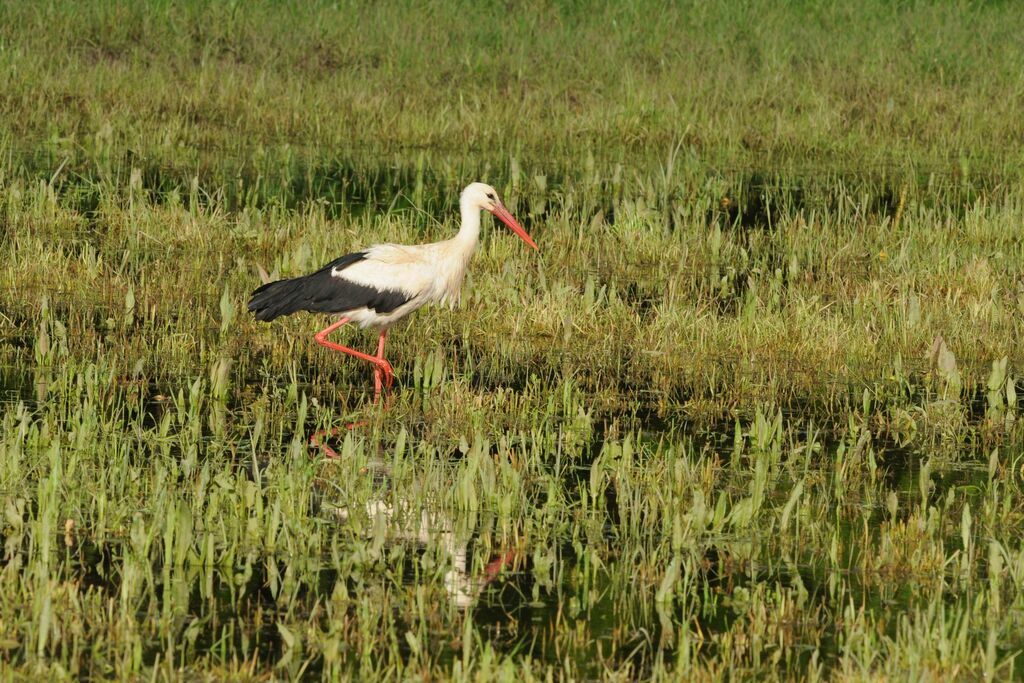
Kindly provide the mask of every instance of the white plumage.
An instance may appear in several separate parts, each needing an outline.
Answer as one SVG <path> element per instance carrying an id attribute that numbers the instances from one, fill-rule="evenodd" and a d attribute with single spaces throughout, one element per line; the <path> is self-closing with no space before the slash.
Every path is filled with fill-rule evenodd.
<path id="1" fill-rule="evenodd" d="M 453 239 L 442 242 L 412 246 L 389 244 L 379 244 L 366 249 L 366 259 L 342 269 L 332 269 L 332 276 L 346 282 L 373 288 L 379 291 L 390 290 L 400 292 L 408 298 L 392 311 L 379 311 L 365 306 L 345 311 L 345 316 L 361 327 L 387 328 L 428 303 L 442 303 L 457 304 L 473 245 L 465 253 Z"/>

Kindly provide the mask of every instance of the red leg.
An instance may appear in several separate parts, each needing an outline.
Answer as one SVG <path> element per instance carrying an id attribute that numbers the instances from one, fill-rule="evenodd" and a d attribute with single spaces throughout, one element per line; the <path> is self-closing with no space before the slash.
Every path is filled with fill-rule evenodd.
<path id="1" fill-rule="evenodd" d="M 315 335 L 316 342 L 325 347 L 370 362 L 374 365 L 374 381 L 375 385 L 374 404 L 378 401 L 382 388 L 391 389 L 394 380 L 393 369 L 383 356 L 384 345 L 386 336 L 386 330 L 380 333 L 377 355 L 373 356 L 327 340 L 328 334 L 351 321 L 343 317 Z M 338 453 L 327 444 L 327 438 L 337 436 L 340 431 L 336 428 L 315 432 L 310 439 L 310 445 L 323 451 L 327 458 L 338 458 Z M 346 425 L 346 430 L 366 425 L 366 421 Z"/>
<path id="2" fill-rule="evenodd" d="M 389 389 L 392 387 L 394 379 L 393 371 L 390 365 L 384 358 L 384 347 L 387 334 L 387 330 L 381 330 L 379 337 L 377 355 L 376 357 L 380 363 L 376 364 L 374 369 L 375 391 L 375 395 L 374 402 L 376 402 L 382 390 L 382 378 L 383 380 L 383 387 Z"/>
<path id="3" fill-rule="evenodd" d="M 504 569 L 512 564 L 516 558 L 516 552 L 513 550 L 508 550 L 487 564 L 484 568 L 484 580 L 483 585 L 485 586 L 494 580 L 500 573 Z"/>
<path id="4" fill-rule="evenodd" d="M 373 356 L 328 340 L 327 335 L 350 321 L 343 317 L 315 335 L 316 342 L 325 347 L 369 362 L 374 364 L 375 386 L 374 403 L 378 401 L 382 387 L 381 377 L 383 374 L 384 386 L 390 390 L 394 380 L 393 371 L 390 364 L 383 357 L 383 353 L 386 331 L 381 331 L 378 347 L 378 356 Z"/>

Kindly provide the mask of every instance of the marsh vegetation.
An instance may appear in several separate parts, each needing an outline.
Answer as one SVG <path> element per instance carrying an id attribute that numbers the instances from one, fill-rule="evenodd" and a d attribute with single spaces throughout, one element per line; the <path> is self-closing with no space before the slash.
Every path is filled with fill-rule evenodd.
<path id="1" fill-rule="evenodd" d="M 0 4 L 0 389 L 0 670 L 13 677 L 156 678 L 667 679 L 1016 679 L 1024 636 L 1024 427 L 1021 422 L 1024 226 L 1024 19 L 1012 5 L 865 2 L 851 7 L 748 2 L 741 13 L 705 6 L 607 3 L 585 11 L 511 2 L 501 10 L 455 2 L 403 8 L 350 4 L 65 3 Z M 501 230 L 486 231 L 459 309 L 422 311 L 392 339 L 389 352 L 399 380 L 387 412 L 370 405 L 365 366 L 341 361 L 311 342 L 323 319 L 305 315 L 259 325 L 244 310 L 261 268 L 276 277 L 300 274 L 367 243 L 440 240 L 456 230 L 458 189 L 474 178 L 490 181 L 541 247 L 535 255 Z M 327 460 L 306 442 L 313 431 L 366 420 L 334 443 L 342 458 Z"/>

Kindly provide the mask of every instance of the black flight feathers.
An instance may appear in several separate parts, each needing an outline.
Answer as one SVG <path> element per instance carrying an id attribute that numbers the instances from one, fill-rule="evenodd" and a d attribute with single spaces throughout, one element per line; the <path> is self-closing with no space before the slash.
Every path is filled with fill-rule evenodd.
<path id="1" fill-rule="evenodd" d="M 255 290 L 248 304 L 248 309 L 255 314 L 257 320 L 270 321 L 280 316 L 300 311 L 339 313 L 365 307 L 382 314 L 391 312 L 411 299 L 406 293 L 392 289 L 380 289 L 351 282 L 343 278 L 331 275 L 334 270 L 341 270 L 367 258 L 366 252 L 356 252 L 336 259 L 310 275 L 268 283 Z"/>

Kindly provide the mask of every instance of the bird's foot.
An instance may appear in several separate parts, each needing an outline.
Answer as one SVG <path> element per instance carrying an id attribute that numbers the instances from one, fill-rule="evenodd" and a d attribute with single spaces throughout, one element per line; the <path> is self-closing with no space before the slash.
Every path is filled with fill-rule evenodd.
<path id="1" fill-rule="evenodd" d="M 389 362 L 381 357 L 374 360 L 374 396 L 373 403 L 378 403 L 382 392 L 389 392 L 393 386 L 394 380 L 394 374 L 393 369 Z"/>
<path id="2" fill-rule="evenodd" d="M 388 389 L 392 388 L 394 381 L 394 373 L 393 368 L 387 360 L 380 358 L 377 363 L 377 367 L 374 373 L 379 373 L 383 375 L 384 386 Z"/>

